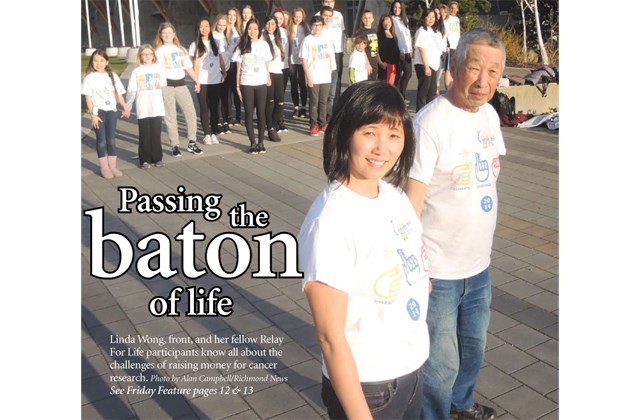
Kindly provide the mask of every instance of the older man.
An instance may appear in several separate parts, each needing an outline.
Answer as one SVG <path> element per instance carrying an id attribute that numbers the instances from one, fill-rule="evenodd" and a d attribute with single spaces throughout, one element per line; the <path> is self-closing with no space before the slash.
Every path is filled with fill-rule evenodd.
<path id="1" fill-rule="evenodd" d="M 505 50 L 502 41 L 491 31 L 475 29 L 462 35 L 451 64 L 454 80 L 450 90 L 430 103 L 417 113 L 414 122 L 417 146 L 415 159 L 406 191 L 424 227 L 423 240 L 429 260 L 430 276 L 433 286 L 429 301 L 427 320 L 430 337 L 430 354 L 424 368 L 422 417 L 429 419 L 494 419 L 496 411 L 474 401 L 473 392 L 483 359 L 490 313 L 491 283 L 489 276 L 490 255 L 497 214 L 497 198 L 496 183 L 500 168 L 499 156 L 506 153 L 498 116 L 493 107 L 487 103 L 493 96 L 505 65 Z"/>

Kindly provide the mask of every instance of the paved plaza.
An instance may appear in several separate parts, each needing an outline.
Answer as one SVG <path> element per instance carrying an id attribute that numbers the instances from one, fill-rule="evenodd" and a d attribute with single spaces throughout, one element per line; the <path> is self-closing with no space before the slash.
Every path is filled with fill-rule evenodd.
<path id="1" fill-rule="evenodd" d="M 258 270 L 258 247 L 252 235 L 286 232 L 296 235 L 309 207 L 327 181 L 322 168 L 322 138 L 309 136 L 306 120 L 288 120 L 289 131 L 281 134 L 282 143 L 265 142 L 267 154 L 250 155 L 244 126 L 232 126 L 232 134 L 220 135 L 220 145 L 201 146 L 205 153 L 198 156 L 186 152 L 186 127 L 179 113 L 182 157 L 172 158 L 163 125 L 164 168 L 138 169 L 136 117 L 118 122 L 117 143 L 121 178 L 106 180 L 99 175 L 94 137 L 86 115 L 82 121 L 81 162 L 82 210 L 103 208 L 104 233 L 117 232 L 126 236 L 133 245 L 149 234 L 162 233 L 171 239 L 171 264 L 179 273 L 169 279 L 143 279 L 134 263 L 147 252 L 136 250 L 133 266 L 117 279 L 104 280 L 91 276 L 91 219 L 82 214 L 82 357 L 82 419 L 103 418 L 319 419 L 327 417 L 320 397 L 321 361 L 310 310 L 299 279 L 252 278 L 250 273 Z M 501 160 L 498 224 L 493 245 L 492 263 L 493 301 L 486 356 L 476 389 L 477 401 L 496 407 L 500 419 L 557 419 L 559 402 L 559 370 L 558 133 L 542 128 L 527 129 L 503 128 L 507 153 Z M 118 187 L 134 187 L 142 194 L 177 194 L 178 185 L 185 187 L 185 194 L 221 194 L 222 218 L 210 223 L 199 213 L 161 213 L 117 212 L 122 203 Z M 220 288 L 219 295 L 233 298 L 232 316 L 184 316 L 188 306 L 184 295 L 178 306 L 181 317 L 153 316 L 147 306 L 154 296 L 167 296 L 176 287 Z M 251 266 L 244 274 L 228 281 L 217 277 L 207 268 L 208 244 L 220 233 L 242 234 L 251 248 Z M 193 281 L 183 271 L 183 249 L 176 237 L 192 219 L 195 223 L 195 231 L 206 236 L 195 245 L 195 266 L 207 273 Z M 266 228 L 232 228 L 226 212 L 241 202 L 252 212 L 267 211 L 269 224 Z M 234 270 L 238 260 L 235 247 L 226 240 L 220 250 L 220 263 L 228 273 Z M 121 257 L 114 242 L 105 242 L 104 269 L 113 271 Z M 284 246 L 273 246 L 273 271 L 282 272 L 286 264 Z M 197 350 L 194 356 L 182 357 L 155 351 L 160 349 Z M 175 361 L 186 361 L 200 366 L 229 365 L 195 370 Z M 415 98 L 415 74 L 409 89 L 409 98 Z M 203 395 L 203 388 L 216 389 L 216 395 Z M 134 343 L 113 342 L 131 336 Z M 222 381 L 205 383 L 201 375 Z M 264 381 L 246 381 L 248 377 L 268 378 Z M 142 374 L 139 366 L 152 363 Z M 155 339 L 143 344 L 142 336 Z M 292 113 L 287 102 L 286 117 Z M 247 355 L 232 353 L 238 349 Z"/>

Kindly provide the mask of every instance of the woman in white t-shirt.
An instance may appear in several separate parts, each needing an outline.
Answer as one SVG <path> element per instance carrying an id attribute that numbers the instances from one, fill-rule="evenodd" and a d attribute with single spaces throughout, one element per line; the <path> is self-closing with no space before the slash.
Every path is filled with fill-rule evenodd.
<path id="1" fill-rule="evenodd" d="M 391 6 L 390 12 L 394 26 L 400 52 L 400 60 L 396 74 L 395 85 L 406 99 L 406 90 L 412 74 L 412 61 L 413 57 L 412 39 L 409 27 L 408 17 L 407 17 L 403 1 L 394 1 Z"/>
<path id="2" fill-rule="evenodd" d="M 122 172 L 117 169 L 116 164 L 117 160 L 115 142 L 116 123 L 118 119 L 117 104 L 121 105 L 123 109 L 122 117 L 129 118 L 130 111 L 125 102 L 123 96 L 125 89 L 117 74 L 115 74 L 109 66 L 108 56 L 104 50 L 98 49 L 92 53 L 86 71 L 86 75 L 82 81 L 81 92 L 85 97 L 86 104 L 91 116 L 91 122 L 96 135 L 96 148 L 102 176 L 107 179 L 122 176 Z"/>
<path id="3" fill-rule="evenodd" d="M 293 118 L 306 118 L 307 92 L 306 80 L 302 60 L 299 55 L 300 48 L 305 37 L 310 34 L 310 30 L 305 20 L 306 16 L 303 8 L 297 7 L 293 9 L 293 14 L 288 27 L 288 32 L 289 44 L 291 48 L 290 72 L 291 84 L 291 97 L 294 105 Z"/>
<path id="4" fill-rule="evenodd" d="M 193 69 L 193 65 L 186 50 L 181 45 L 176 33 L 174 25 L 169 22 L 164 22 L 159 26 L 154 43 L 158 62 L 164 69 L 168 85 L 162 88 L 165 111 L 164 119 L 169 137 L 173 156 L 178 158 L 182 155 L 179 146 L 179 138 L 177 118 L 177 105 L 181 108 L 185 118 L 187 127 L 188 151 L 198 155 L 203 153 L 196 143 L 197 123 L 197 116 L 192 98 L 186 86 L 185 78 L 187 73 L 195 83 L 195 93 L 199 93 L 200 85 Z"/>
<path id="5" fill-rule="evenodd" d="M 284 79 L 282 71 L 282 65 L 285 54 L 276 18 L 272 16 L 265 21 L 263 33 L 263 38 L 268 44 L 272 54 L 273 58 L 268 64 L 271 82 L 267 89 L 267 99 L 266 120 L 269 140 L 275 142 L 280 142 L 281 140 L 278 134 L 279 126 L 279 122 L 282 118 L 284 105 L 284 95 L 285 91 L 284 84 Z"/>
<path id="6" fill-rule="evenodd" d="M 322 397 L 330 418 L 366 418 L 414 419 L 420 416 L 422 396 L 421 368 L 429 353 L 429 337 L 426 321 L 429 293 L 428 264 L 421 238 L 422 226 L 408 198 L 400 188 L 406 183 L 415 148 L 412 123 L 403 98 L 396 88 L 383 81 L 363 81 L 349 87 L 341 96 L 324 137 L 323 152 L 324 170 L 330 181 L 314 202 L 305 218 L 298 238 L 300 267 L 304 273 L 303 289 L 308 299 L 322 353 Z M 389 175 L 389 183 L 382 180 Z"/>
<path id="7" fill-rule="evenodd" d="M 241 108 L 242 104 L 238 93 L 237 78 L 237 68 L 235 64 L 232 64 L 229 69 L 226 81 L 228 85 L 228 98 L 227 100 L 229 115 L 236 115 L 228 121 L 230 126 L 241 125 Z M 225 34 L 229 48 L 232 55 L 236 47 L 243 32 L 243 26 L 240 17 L 240 12 L 237 8 L 233 7 L 227 10 L 227 28 Z M 232 107 L 232 103 L 235 109 L 235 114 L 231 113 Z"/>
<path id="8" fill-rule="evenodd" d="M 222 123 L 221 132 L 226 134 L 231 133 L 229 126 L 232 125 L 232 120 L 230 117 L 231 104 L 229 91 L 231 87 L 230 81 L 231 75 L 231 68 L 235 69 L 235 65 L 231 65 L 233 50 L 230 46 L 231 38 L 227 38 L 228 19 L 226 14 L 219 14 L 214 21 L 213 30 L 213 37 L 216 42 L 224 63 L 224 67 L 226 75 L 221 85 L 220 100 L 220 106 L 222 117 Z"/>
<path id="9" fill-rule="evenodd" d="M 200 86 L 198 97 L 200 112 L 200 119 L 204 135 L 203 143 L 208 145 L 220 143 L 215 135 L 230 131 L 224 117 L 222 121 L 226 127 L 219 123 L 219 105 L 223 82 L 226 77 L 225 63 L 219 47 L 212 33 L 210 23 L 207 17 L 202 17 L 196 25 L 195 34 L 195 41 L 191 43 L 188 53 L 194 62 L 194 72 Z"/>
<path id="10" fill-rule="evenodd" d="M 237 66 L 237 78 L 238 92 L 243 103 L 245 114 L 245 124 L 250 143 L 249 154 L 266 153 L 263 142 L 265 127 L 265 116 L 267 101 L 267 87 L 271 85 L 271 80 L 268 65 L 273 58 L 268 44 L 260 36 L 260 32 L 257 20 L 251 18 L 246 25 L 246 30 L 241 37 L 239 43 L 234 52 L 233 59 Z M 258 124 L 258 137 L 256 142 L 254 130 L 253 115 L 254 109 L 256 109 Z"/>
<path id="11" fill-rule="evenodd" d="M 437 96 L 437 73 L 440 68 L 443 47 L 442 22 L 437 20 L 435 12 L 436 8 L 432 8 L 427 11 L 422 20 L 422 25 L 416 33 L 415 46 L 415 69 L 418 82 L 416 101 L 416 113 L 418 111 Z"/>

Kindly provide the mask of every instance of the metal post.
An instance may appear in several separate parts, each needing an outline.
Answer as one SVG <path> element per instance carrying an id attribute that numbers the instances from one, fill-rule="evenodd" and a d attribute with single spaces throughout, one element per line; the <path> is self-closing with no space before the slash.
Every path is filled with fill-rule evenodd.
<path id="1" fill-rule="evenodd" d="M 136 30 L 137 44 L 134 46 L 138 47 L 141 45 L 140 42 L 140 33 L 139 12 L 139 5 L 138 0 L 134 0 L 135 14 Z"/>
<path id="2" fill-rule="evenodd" d="M 88 5 L 88 0 L 85 0 L 86 21 L 87 27 L 88 40 L 89 44 L 89 48 L 92 48 L 91 34 L 90 23 Z"/>
<path id="3" fill-rule="evenodd" d="M 119 19 L 121 35 L 122 45 L 123 47 L 126 46 L 125 34 L 124 29 L 123 23 L 122 8 L 121 0 L 118 0 L 119 12 Z"/>
<path id="4" fill-rule="evenodd" d="M 109 35 L 110 44 L 108 45 L 111 47 L 113 47 L 113 41 L 112 32 L 110 15 L 109 0 L 105 0 L 106 4 L 106 9 L 108 25 Z"/>
<path id="5" fill-rule="evenodd" d="M 132 40 L 132 47 L 136 47 L 137 43 L 137 41 L 135 29 L 135 17 L 132 0 L 129 0 L 130 20 L 131 24 Z"/>

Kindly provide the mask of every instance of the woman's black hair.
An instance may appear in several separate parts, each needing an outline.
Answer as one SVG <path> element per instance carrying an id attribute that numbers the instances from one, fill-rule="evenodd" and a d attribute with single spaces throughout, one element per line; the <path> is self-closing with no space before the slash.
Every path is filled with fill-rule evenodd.
<path id="1" fill-rule="evenodd" d="M 251 53 L 251 45 L 252 43 L 250 39 L 248 34 L 248 30 L 249 24 L 255 23 L 258 27 L 258 29 L 260 28 L 258 20 L 254 18 L 250 18 L 247 22 L 245 29 L 241 36 L 236 49 L 239 49 L 240 53 L 245 54 Z"/>
<path id="2" fill-rule="evenodd" d="M 401 11 L 400 18 L 404 24 L 404 25 L 408 27 L 409 23 L 405 8 L 405 6 L 403 2 L 399 0 L 394 0 L 391 5 L 389 13 L 392 17 L 395 16 L 393 9 L 395 3 L 400 3 L 401 7 Z"/>
<path id="3" fill-rule="evenodd" d="M 352 137 L 356 130 L 365 125 L 383 122 L 388 123 L 393 126 L 401 125 L 404 131 L 404 146 L 400 156 L 390 172 L 385 175 L 390 177 L 389 182 L 396 187 L 403 187 L 406 183 L 409 171 L 413 163 L 415 150 L 415 140 L 413 130 L 412 121 L 403 98 L 399 91 L 393 86 L 384 81 L 363 81 L 350 86 L 340 97 L 324 136 L 323 149 L 323 165 L 324 171 L 330 182 L 335 180 L 343 182 L 349 180 L 350 174 L 349 160 L 350 156 L 349 145 Z"/>
<path id="4" fill-rule="evenodd" d="M 275 49 L 276 47 L 279 51 L 281 59 L 284 61 L 284 48 L 281 40 L 279 28 L 280 28 L 274 15 L 272 15 L 266 19 L 264 24 L 262 37 L 266 41 L 269 46 L 272 56 L 275 57 Z M 266 29 L 267 23 L 272 20 L 276 23 L 276 29 L 274 33 L 274 41 L 271 41 L 270 37 Z"/>
<path id="5" fill-rule="evenodd" d="M 196 46 L 195 57 L 200 57 L 204 56 L 207 52 L 207 50 L 202 40 L 199 27 L 202 22 L 205 21 L 209 22 L 210 26 L 210 32 L 208 38 L 210 42 L 212 53 L 213 51 L 214 56 L 218 56 L 219 52 L 217 44 L 213 37 L 213 29 L 207 17 L 203 17 L 198 20 L 195 29 L 195 44 Z"/>

